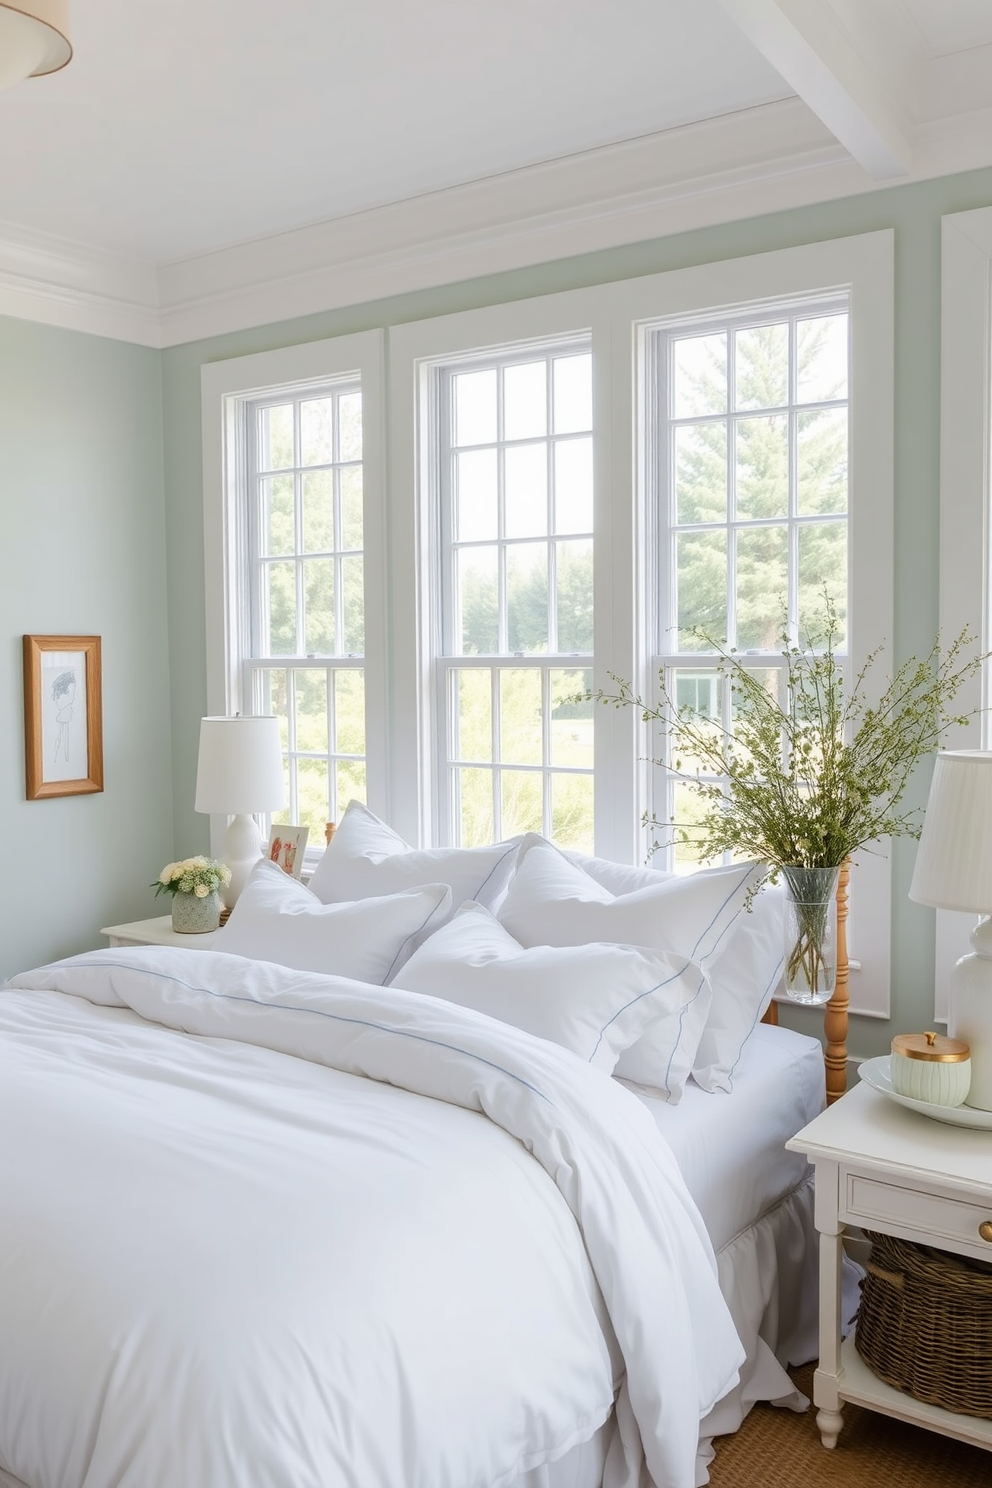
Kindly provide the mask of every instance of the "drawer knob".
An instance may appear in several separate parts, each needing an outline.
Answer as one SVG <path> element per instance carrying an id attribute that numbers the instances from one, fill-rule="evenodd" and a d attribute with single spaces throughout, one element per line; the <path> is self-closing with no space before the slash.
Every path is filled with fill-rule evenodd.
<path id="1" fill-rule="evenodd" d="M 992 1221 L 983 1221 L 979 1227 L 979 1235 L 985 1241 L 992 1243 Z"/>

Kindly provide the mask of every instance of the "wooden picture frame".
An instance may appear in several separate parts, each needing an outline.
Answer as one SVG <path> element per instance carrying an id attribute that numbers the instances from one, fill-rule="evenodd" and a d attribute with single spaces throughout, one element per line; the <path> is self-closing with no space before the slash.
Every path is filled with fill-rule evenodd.
<path id="1" fill-rule="evenodd" d="M 104 788 L 103 762 L 101 637 L 97 636 L 33 635 L 23 635 L 23 660 L 26 792 L 27 800 L 102 792 Z"/>

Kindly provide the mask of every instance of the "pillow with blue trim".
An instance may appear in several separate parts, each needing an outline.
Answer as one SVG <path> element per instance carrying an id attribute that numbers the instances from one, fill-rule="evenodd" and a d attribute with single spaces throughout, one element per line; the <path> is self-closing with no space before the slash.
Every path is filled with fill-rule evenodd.
<path id="1" fill-rule="evenodd" d="M 620 1054 L 652 1027 L 657 1048 L 663 1048 L 680 1094 L 693 1052 L 679 1046 L 685 1028 L 684 1009 L 696 999 L 700 970 L 683 959 L 652 949 L 616 944 L 587 944 L 576 948 L 523 947 L 486 908 L 470 901 L 419 947 L 391 980 L 391 986 L 437 997 L 470 1008 L 562 1046 L 609 1075 Z"/>
<path id="2" fill-rule="evenodd" d="M 380 897 L 324 905 L 309 889 L 277 865 L 263 858 L 256 864 L 225 925 L 212 939 L 211 950 L 275 963 L 298 970 L 336 975 L 383 985 L 423 936 L 450 917 L 451 891 L 445 884 L 424 885 Z"/>
<path id="3" fill-rule="evenodd" d="M 692 1080 L 707 1092 L 731 1091 L 745 1042 L 762 1018 L 783 978 L 785 898 L 783 887 L 766 884 L 753 900 L 749 910 L 738 916 L 707 968 L 712 991 L 711 1006 L 693 1063 Z M 634 867 L 567 850 L 563 855 L 615 895 L 628 893 L 672 879 L 676 876 L 651 867 Z"/>
<path id="4" fill-rule="evenodd" d="M 626 893 L 613 893 L 541 836 L 528 833 L 519 850 L 515 872 L 499 910 L 500 923 L 523 945 L 579 946 L 591 942 L 617 942 L 656 949 L 684 962 L 687 976 L 695 977 L 695 996 L 683 1009 L 680 1054 L 689 1048 L 689 1070 L 693 1067 L 714 1000 L 711 975 L 715 960 L 745 906 L 749 890 L 757 888 L 767 871 L 764 864 L 752 862 L 706 870 L 685 877 L 656 875 L 657 881 Z M 671 1042 L 652 1025 L 619 1059 L 614 1073 L 672 1101 L 679 1100 L 683 1085 L 670 1058 Z"/>
<path id="5" fill-rule="evenodd" d="M 309 881 L 310 890 L 324 903 L 379 896 L 427 884 L 447 883 L 451 890 L 453 907 L 472 899 L 493 908 L 502 895 L 513 869 L 520 838 L 485 846 L 466 848 L 415 849 L 362 803 L 351 800 Z"/>

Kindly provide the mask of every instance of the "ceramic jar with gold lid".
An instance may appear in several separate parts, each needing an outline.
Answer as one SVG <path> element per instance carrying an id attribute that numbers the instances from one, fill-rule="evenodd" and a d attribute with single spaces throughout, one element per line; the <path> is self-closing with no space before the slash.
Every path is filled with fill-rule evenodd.
<path id="1" fill-rule="evenodd" d="M 895 1036 L 891 1041 L 890 1075 L 893 1088 L 900 1094 L 915 1100 L 943 1106 L 960 1106 L 968 1095 L 971 1076 L 970 1050 L 967 1043 L 929 1031 L 922 1034 L 904 1034 Z"/>

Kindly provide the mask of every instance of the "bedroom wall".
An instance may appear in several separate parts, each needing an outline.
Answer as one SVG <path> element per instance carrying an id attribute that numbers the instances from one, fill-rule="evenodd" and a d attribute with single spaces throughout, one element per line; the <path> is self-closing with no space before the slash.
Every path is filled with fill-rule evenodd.
<path id="1" fill-rule="evenodd" d="M 184 657 L 181 685 L 173 681 L 173 767 L 176 852 L 206 850 L 207 822 L 192 811 L 198 720 L 205 708 L 205 684 L 200 449 L 200 366 L 203 362 L 530 296 L 884 228 L 894 229 L 896 277 L 896 473 L 894 654 L 899 658 L 928 651 L 937 627 L 937 576 L 940 362 L 940 216 L 992 204 L 992 170 L 983 170 L 687 233 L 586 256 L 172 348 L 163 353 L 166 512 L 168 533 L 170 638 L 174 655 Z M 854 1019 L 850 1051 L 864 1057 L 887 1052 L 892 1032 L 927 1027 L 932 1017 L 933 913 L 907 899 L 916 844 L 904 838 L 893 846 L 893 971 L 891 1020 Z M 822 1017 L 790 1008 L 785 1017 L 794 1026 L 819 1033 Z M 927 781 L 919 781 L 916 797 L 925 802 Z"/>
<path id="2" fill-rule="evenodd" d="M 5 848 L 0 855 L 0 980 L 25 967 L 101 944 L 100 926 L 152 913 L 148 884 L 171 855 L 173 829 L 164 536 L 161 353 L 16 319 L 0 318 L 0 614 L 4 639 L 0 667 L 0 814 Z M 28 802 L 25 798 L 21 639 L 23 633 L 101 635 L 102 645 L 105 791 L 97 794 Z"/>

